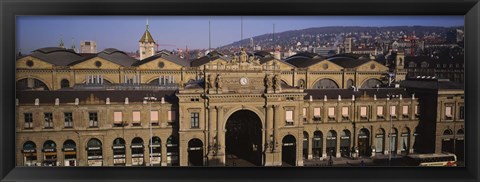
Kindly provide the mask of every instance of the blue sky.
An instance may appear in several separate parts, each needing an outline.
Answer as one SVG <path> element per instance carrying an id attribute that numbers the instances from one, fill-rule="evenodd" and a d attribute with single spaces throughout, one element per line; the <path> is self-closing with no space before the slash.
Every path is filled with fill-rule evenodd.
<path id="1" fill-rule="evenodd" d="M 241 34 L 241 16 L 235 16 L 18 16 L 16 27 L 16 50 L 25 54 L 39 48 L 57 46 L 62 38 L 66 46 L 71 47 L 73 40 L 77 49 L 81 40 L 93 40 L 97 42 L 98 51 L 108 48 L 116 48 L 123 51 L 132 52 L 138 50 L 138 41 L 145 30 L 146 19 L 148 18 L 150 31 L 155 40 L 161 44 L 170 44 L 176 46 L 164 46 L 160 45 L 160 49 L 172 49 L 189 47 L 189 49 L 208 48 L 208 22 L 211 21 L 211 43 L 213 48 L 240 40 Z M 407 25 L 440 26 L 447 27 L 464 25 L 464 16 L 459 16 L 243 16 L 243 39 L 272 32 L 272 25 L 275 24 L 275 31 L 278 32 L 315 27 L 334 26 L 390 26 Z"/>

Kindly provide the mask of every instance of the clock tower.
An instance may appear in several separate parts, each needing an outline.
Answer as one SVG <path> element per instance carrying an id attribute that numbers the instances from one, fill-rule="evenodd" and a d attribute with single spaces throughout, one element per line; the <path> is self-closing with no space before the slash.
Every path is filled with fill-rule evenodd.
<path id="1" fill-rule="evenodd" d="M 148 19 L 147 18 L 146 26 L 146 30 L 139 41 L 139 59 L 142 60 L 149 57 L 154 55 L 155 53 L 155 52 L 154 48 L 156 43 L 155 42 L 149 31 Z"/>

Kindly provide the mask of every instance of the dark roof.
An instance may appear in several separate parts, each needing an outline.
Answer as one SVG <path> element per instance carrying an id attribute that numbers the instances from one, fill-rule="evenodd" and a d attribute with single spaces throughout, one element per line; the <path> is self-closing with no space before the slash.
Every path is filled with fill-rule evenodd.
<path id="1" fill-rule="evenodd" d="M 63 49 L 65 48 L 53 47 L 46 47 L 44 48 L 38 49 L 32 52 L 31 56 L 42 60 L 54 65 L 59 66 L 65 66 L 77 61 L 85 58 L 71 50 Z"/>
<path id="2" fill-rule="evenodd" d="M 59 91 L 18 91 L 16 96 L 20 104 L 31 104 L 35 103 L 35 99 L 38 98 L 40 103 L 55 103 L 55 99 L 59 98 L 60 103 L 75 103 L 75 98 L 79 98 L 79 102 L 86 101 L 88 97 L 92 94 L 101 100 L 106 101 L 106 98 L 110 98 L 110 102 L 124 102 L 126 97 L 128 97 L 130 102 L 143 102 L 144 96 L 148 94 L 153 94 L 157 98 L 157 102 L 160 102 L 162 96 L 164 97 L 166 102 L 173 103 L 177 103 L 179 99 L 175 96 L 176 90 L 165 90 L 151 91 L 143 90 L 139 91 L 129 90 L 104 90 L 100 91 L 90 90 L 63 90 Z"/>
<path id="3" fill-rule="evenodd" d="M 307 89 L 303 91 L 308 94 L 303 98 L 308 101 L 311 95 L 313 99 L 324 99 L 325 94 L 326 95 L 328 100 L 329 99 L 338 99 L 338 95 L 340 95 L 342 99 L 352 99 L 352 95 L 355 95 L 355 99 L 359 99 L 361 97 L 365 94 L 368 96 L 373 98 L 375 94 L 377 98 L 387 98 L 388 93 L 389 94 L 401 94 L 403 99 L 404 98 L 409 98 L 412 96 L 403 88 L 382 88 L 376 89 L 359 89 L 359 91 L 353 91 L 353 89 Z"/>
<path id="4" fill-rule="evenodd" d="M 185 89 L 201 89 L 205 87 L 205 82 L 203 78 L 202 80 L 198 80 L 191 82 L 190 82 L 185 85 Z"/>
<path id="5" fill-rule="evenodd" d="M 307 52 L 300 52 L 296 54 L 287 58 L 287 59 L 295 57 L 300 57 L 315 58 L 319 58 L 323 56 L 320 55 L 315 53 Z"/>
<path id="6" fill-rule="evenodd" d="M 270 52 L 264 51 L 255 51 L 254 54 L 256 56 L 264 58 L 265 57 L 272 57 L 272 53 L 271 55 Z"/>
<path id="7" fill-rule="evenodd" d="M 139 41 L 140 42 L 155 42 L 153 39 L 153 38 L 150 33 L 148 29 L 148 26 L 146 30 Z"/>
<path id="8" fill-rule="evenodd" d="M 142 60 L 137 60 L 134 64 L 133 62 L 132 66 L 137 66 L 150 62 L 159 58 L 162 58 L 166 60 L 182 66 L 187 67 L 188 67 L 189 64 L 187 60 L 181 58 L 175 55 L 164 53 L 166 52 L 160 52 L 158 53 Z"/>
<path id="9" fill-rule="evenodd" d="M 445 80 L 431 79 L 424 79 L 420 78 L 420 79 L 413 78 L 411 79 L 405 80 L 400 82 L 400 83 L 402 87 L 411 88 L 423 89 L 442 90 L 464 90 L 464 85 L 461 83 L 454 82 Z"/>
<path id="10" fill-rule="evenodd" d="M 292 56 L 288 58 L 283 62 L 285 62 L 296 67 L 301 68 L 309 67 L 310 66 L 320 62 L 324 60 L 323 58 L 312 58 L 301 56 Z"/>
<path id="11" fill-rule="evenodd" d="M 445 57 L 446 56 L 440 57 L 434 57 L 422 55 L 423 56 L 406 56 L 405 58 L 405 62 L 404 66 L 405 68 L 409 68 L 409 63 L 412 62 L 416 63 L 417 64 L 416 67 L 421 67 L 421 63 L 425 61 L 426 62 L 428 63 L 428 67 L 432 68 L 436 68 L 437 66 L 437 64 L 442 64 L 441 68 L 443 68 L 443 64 L 464 64 L 464 60 L 465 60 L 463 56 Z"/>
<path id="12" fill-rule="evenodd" d="M 349 57 L 333 57 L 326 59 L 336 64 L 345 68 L 354 68 L 366 63 L 370 61 L 369 59 L 356 59 Z"/>
<path id="13" fill-rule="evenodd" d="M 222 58 L 221 54 L 216 54 L 214 55 L 209 53 L 205 56 L 199 58 L 192 61 L 191 62 L 191 67 L 197 67 L 205 64 L 209 62 L 217 59 Z"/>
<path id="14" fill-rule="evenodd" d="M 99 57 L 120 65 L 126 67 L 131 66 L 135 61 L 136 63 L 137 59 L 131 57 L 126 53 L 122 51 L 112 48 L 108 48 L 98 53 L 94 56 L 93 55 L 95 54 L 84 54 L 87 56 L 80 60 L 70 63 L 69 66 L 75 65 L 85 61 L 94 57 Z"/>

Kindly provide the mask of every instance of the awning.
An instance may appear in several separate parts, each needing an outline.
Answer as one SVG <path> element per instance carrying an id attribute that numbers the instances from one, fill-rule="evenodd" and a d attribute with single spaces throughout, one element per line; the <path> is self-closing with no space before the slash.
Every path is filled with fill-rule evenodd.
<path id="1" fill-rule="evenodd" d="M 56 149 L 54 148 L 43 148 L 42 151 L 45 152 L 56 152 Z"/>
<path id="2" fill-rule="evenodd" d="M 36 149 L 23 149 L 22 152 L 25 153 L 36 153 Z"/>
<path id="3" fill-rule="evenodd" d="M 69 148 L 63 148 L 62 150 L 65 152 L 72 151 L 76 151 L 76 148 L 72 147 L 67 147 Z"/>
<path id="4" fill-rule="evenodd" d="M 131 148 L 144 148 L 143 144 L 133 144 L 132 143 Z"/>
<path id="5" fill-rule="evenodd" d="M 66 151 L 68 152 L 64 152 L 64 155 L 76 155 L 76 151 Z"/>

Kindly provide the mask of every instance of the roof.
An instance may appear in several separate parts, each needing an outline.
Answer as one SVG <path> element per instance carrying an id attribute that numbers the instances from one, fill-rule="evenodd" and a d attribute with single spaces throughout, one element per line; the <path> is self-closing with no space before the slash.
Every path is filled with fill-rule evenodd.
<path id="1" fill-rule="evenodd" d="M 76 61 L 85 59 L 85 58 L 71 50 L 66 49 L 57 47 L 47 47 L 39 49 L 38 49 L 34 51 L 33 52 L 30 56 L 34 57 L 47 62 L 54 65 L 59 66 L 66 66 Z"/>
<path id="2" fill-rule="evenodd" d="M 136 63 L 137 59 L 134 59 L 124 52 L 113 48 L 108 48 L 96 54 L 96 56 L 91 56 L 94 54 L 87 54 L 92 57 L 87 57 L 83 59 L 71 63 L 68 65 L 75 65 L 79 63 L 83 62 L 94 57 L 99 57 L 112 62 L 120 65 L 126 67 L 131 66 L 135 61 Z"/>
<path id="3" fill-rule="evenodd" d="M 369 59 L 356 59 L 349 57 L 333 57 L 326 59 L 336 64 L 345 68 L 354 68 L 366 63 L 370 61 Z"/>
<path id="4" fill-rule="evenodd" d="M 324 99 L 325 96 L 327 96 L 327 99 L 338 99 L 339 94 L 340 95 L 342 99 L 352 99 L 352 95 L 355 95 L 355 98 L 359 98 L 365 95 L 366 95 L 373 98 L 375 94 L 377 98 L 387 98 L 388 93 L 389 94 L 401 94 L 403 99 L 404 98 L 409 98 L 412 96 L 403 88 L 380 88 L 376 89 L 359 89 L 359 91 L 353 91 L 353 89 L 307 89 L 303 91 L 308 94 L 304 97 L 305 100 L 309 100 L 311 95 L 313 99 Z"/>
<path id="5" fill-rule="evenodd" d="M 301 56 L 292 56 L 288 58 L 283 62 L 285 62 L 299 68 L 303 68 L 308 67 L 315 64 L 320 62 L 324 60 L 323 58 L 313 58 Z"/>
<path id="6" fill-rule="evenodd" d="M 35 103 L 35 99 L 38 98 L 40 103 L 55 103 L 55 99 L 58 98 L 60 103 L 74 103 L 76 98 L 78 98 L 80 102 L 85 101 L 93 94 L 93 96 L 101 100 L 106 101 L 106 98 L 110 98 L 110 102 L 124 102 L 127 96 L 130 102 L 143 102 L 144 96 L 148 94 L 152 94 L 156 97 L 158 102 L 164 97 L 165 101 L 171 103 L 177 103 L 179 99 L 175 96 L 176 90 L 141 90 L 137 91 L 133 90 L 71 90 L 59 90 L 57 91 L 17 91 L 16 96 L 20 104 L 31 104 Z"/>
<path id="7" fill-rule="evenodd" d="M 132 66 L 138 66 L 155 60 L 159 58 L 161 58 L 174 63 L 180 65 L 184 67 L 188 67 L 189 65 L 188 61 L 179 57 L 175 55 L 163 52 L 158 52 L 158 53 L 154 55 L 149 57 L 142 60 L 137 60 L 134 64 L 133 62 Z"/>
<path id="8" fill-rule="evenodd" d="M 461 83 L 453 82 L 448 80 L 436 79 L 426 79 L 418 78 L 420 79 L 414 78 L 416 79 L 410 79 L 402 81 L 400 83 L 402 87 L 411 88 L 423 89 L 442 90 L 464 90 L 464 85 Z"/>
<path id="9" fill-rule="evenodd" d="M 139 41 L 140 42 L 151 42 L 155 43 L 155 41 L 154 41 L 152 36 L 151 35 L 151 34 L 148 29 L 148 25 L 147 24 L 147 28 L 146 30 Z"/>
<path id="10" fill-rule="evenodd" d="M 191 62 L 191 67 L 197 67 L 205 64 L 211 61 L 222 58 L 221 54 L 210 54 L 210 53 L 205 56 L 199 58 L 192 61 Z"/>

